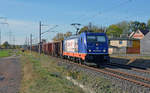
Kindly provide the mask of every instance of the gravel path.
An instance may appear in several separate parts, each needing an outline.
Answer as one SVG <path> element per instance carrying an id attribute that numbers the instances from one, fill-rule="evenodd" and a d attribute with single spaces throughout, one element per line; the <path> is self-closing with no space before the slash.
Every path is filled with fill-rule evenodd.
<path id="1" fill-rule="evenodd" d="M 5 58 L 1 58 L 0 61 L 0 93 L 17 93 L 19 92 L 19 88 L 21 79 L 21 64 L 19 63 L 19 59 L 15 57 L 9 57 Z"/>

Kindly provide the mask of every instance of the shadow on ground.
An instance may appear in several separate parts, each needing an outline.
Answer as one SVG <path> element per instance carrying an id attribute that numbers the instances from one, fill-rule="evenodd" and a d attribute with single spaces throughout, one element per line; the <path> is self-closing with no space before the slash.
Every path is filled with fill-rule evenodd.
<path id="1" fill-rule="evenodd" d="M 146 59 L 133 57 L 127 58 L 123 58 L 111 57 L 110 63 L 111 61 L 112 65 L 113 63 L 116 64 L 114 63 L 120 64 L 132 66 L 143 68 L 148 69 L 150 69 L 150 59 Z"/>

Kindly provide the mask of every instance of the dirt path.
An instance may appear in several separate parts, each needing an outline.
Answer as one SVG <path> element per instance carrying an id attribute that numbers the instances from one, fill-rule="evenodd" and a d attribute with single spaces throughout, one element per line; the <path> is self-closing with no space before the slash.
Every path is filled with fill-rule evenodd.
<path id="1" fill-rule="evenodd" d="M 18 93 L 19 89 L 19 87 L 21 79 L 21 64 L 19 63 L 19 59 L 15 57 L 8 57 L 6 58 L 0 58 L 0 93 Z"/>

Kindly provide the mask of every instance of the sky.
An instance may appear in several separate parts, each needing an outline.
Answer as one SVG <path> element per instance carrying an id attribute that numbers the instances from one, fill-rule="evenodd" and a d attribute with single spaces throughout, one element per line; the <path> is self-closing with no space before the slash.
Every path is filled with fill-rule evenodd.
<path id="1" fill-rule="evenodd" d="M 134 21 L 147 22 L 148 19 L 150 19 L 150 14 L 149 9 L 150 11 L 149 3 L 150 5 L 150 0 L 0 0 L 0 26 L 0 30 L 2 34 L 2 42 L 7 41 L 8 41 L 13 44 L 24 44 L 26 39 L 30 37 L 30 34 L 33 34 L 33 43 L 37 43 L 38 41 L 39 21 L 41 21 L 43 25 L 47 25 L 42 27 L 42 32 L 43 32 L 58 25 L 55 29 L 51 29 L 56 32 L 49 32 L 45 34 L 43 34 L 42 38 L 46 39 L 49 41 L 59 32 L 64 33 L 68 31 L 72 31 L 74 34 L 76 29 L 72 26 L 69 24 L 75 23 L 79 23 L 82 25 L 79 27 L 86 25 L 90 22 L 95 25 L 100 26 L 108 26 L 125 20 L 128 21 Z M 1 19 L 1 17 L 5 17 L 7 19 Z M 7 24 L 1 24 L 2 23 L 9 23 Z"/>

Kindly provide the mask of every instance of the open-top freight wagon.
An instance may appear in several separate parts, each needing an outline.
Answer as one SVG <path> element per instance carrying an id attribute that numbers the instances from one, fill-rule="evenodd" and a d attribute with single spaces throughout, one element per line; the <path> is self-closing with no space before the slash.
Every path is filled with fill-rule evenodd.
<path id="1" fill-rule="evenodd" d="M 49 55 L 54 56 L 59 56 L 60 57 L 61 56 L 62 58 L 63 49 L 62 51 L 63 47 L 62 49 L 63 45 L 63 43 L 62 45 L 63 41 L 58 41 L 60 42 L 56 42 L 44 43 L 42 46 L 42 52 Z"/>
<path id="2" fill-rule="evenodd" d="M 32 51 L 38 52 L 38 45 L 32 45 Z M 30 49 L 29 47 L 28 49 Z"/>

